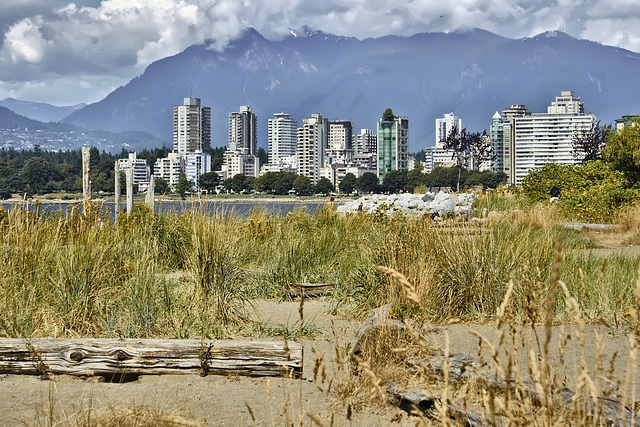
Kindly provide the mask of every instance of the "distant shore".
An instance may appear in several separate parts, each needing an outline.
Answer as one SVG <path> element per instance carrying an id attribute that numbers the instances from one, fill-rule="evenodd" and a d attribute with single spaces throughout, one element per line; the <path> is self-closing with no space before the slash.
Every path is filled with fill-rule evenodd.
<path id="1" fill-rule="evenodd" d="M 330 202 L 330 197 L 316 197 L 312 196 L 308 197 L 268 196 L 254 196 L 221 195 L 216 197 L 188 197 L 184 200 L 173 197 L 165 197 L 161 196 L 154 199 L 156 203 L 171 203 L 175 204 L 186 203 L 192 204 L 197 203 L 201 203 L 210 204 L 214 203 L 235 204 L 299 204 L 303 205 L 309 203 L 320 204 Z M 1 203 L 32 203 L 36 201 L 49 204 L 67 204 L 82 203 L 84 199 L 78 198 L 74 199 L 60 198 L 34 197 L 29 199 L 14 198 L 2 200 Z M 112 196 L 107 197 L 93 198 L 92 202 L 114 203 L 116 199 Z M 134 203 L 140 203 L 144 201 L 144 194 L 138 194 L 134 196 Z M 121 196 L 121 203 L 126 203 L 126 196 Z M 337 198 L 335 203 L 340 204 L 341 199 Z M 350 200 L 345 198 L 343 201 Z"/>

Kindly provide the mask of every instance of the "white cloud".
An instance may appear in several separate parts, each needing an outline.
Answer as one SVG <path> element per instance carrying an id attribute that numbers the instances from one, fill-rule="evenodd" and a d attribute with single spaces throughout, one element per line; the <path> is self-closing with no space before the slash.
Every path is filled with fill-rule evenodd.
<path id="1" fill-rule="evenodd" d="M 15 90 L 23 83 L 27 94 L 30 81 L 51 81 L 69 87 L 76 81 L 92 82 L 94 78 L 125 83 L 154 61 L 178 53 L 190 45 L 212 39 L 216 48 L 222 48 L 250 25 L 269 38 L 281 38 L 289 33 L 290 28 L 299 28 L 305 25 L 331 33 L 361 38 L 382 36 L 387 34 L 410 35 L 419 32 L 463 30 L 478 27 L 509 37 L 517 38 L 534 35 L 547 30 L 562 30 L 574 35 L 640 52 L 640 3 L 636 0 L 459 0 L 448 2 L 439 0 L 200 0 L 81 0 L 70 4 L 68 0 L 24 0 L 0 3 L 0 30 L 3 34 L 0 46 L 0 93 Z M 89 101 L 106 95 L 107 86 L 102 86 Z"/>
<path id="2" fill-rule="evenodd" d="M 13 62 L 20 62 L 37 63 L 41 61 L 46 47 L 47 42 L 43 39 L 39 29 L 41 23 L 39 17 L 33 21 L 27 17 L 15 24 L 5 35 L 5 46 L 7 51 Z"/>

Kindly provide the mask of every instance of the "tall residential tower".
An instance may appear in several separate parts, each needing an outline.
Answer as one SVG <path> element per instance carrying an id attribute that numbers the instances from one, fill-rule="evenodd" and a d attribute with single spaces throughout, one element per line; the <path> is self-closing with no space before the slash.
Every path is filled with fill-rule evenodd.
<path id="1" fill-rule="evenodd" d="M 321 114 L 312 114 L 311 117 L 303 119 L 303 126 L 298 129 L 297 140 L 297 150 L 298 174 L 309 177 L 314 185 L 320 178 L 320 168 L 324 168 L 324 155 L 328 142 L 329 124 L 328 119 L 323 118 Z"/>
<path id="2" fill-rule="evenodd" d="M 252 111 L 250 106 L 241 106 L 239 112 L 233 112 L 229 114 L 229 150 L 238 152 L 244 155 L 256 155 L 257 149 L 257 117 Z"/>
<path id="3" fill-rule="evenodd" d="M 275 117 L 268 120 L 268 155 L 270 164 L 277 164 L 280 159 L 289 158 L 296 155 L 297 137 L 298 122 L 289 114 L 282 112 L 273 114 Z"/>
<path id="4" fill-rule="evenodd" d="M 408 170 L 409 124 L 409 120 L 407 117 L 395 116 L 390 108 L 388 108 L 378 123 L 377 128 L 377 174 L 381 183 L 385 175 L 393 170 Z"/>
<path id="5" fill-rule="evenodd" d="M 184 98 L 184 104 L 180 106 L 175 106 L 173 116 L 173 150 L 182 155 L 198 152 L 209 152 L 211 147 L 211 111 L 209 107 L 202 107 L 200 98 Z"/>

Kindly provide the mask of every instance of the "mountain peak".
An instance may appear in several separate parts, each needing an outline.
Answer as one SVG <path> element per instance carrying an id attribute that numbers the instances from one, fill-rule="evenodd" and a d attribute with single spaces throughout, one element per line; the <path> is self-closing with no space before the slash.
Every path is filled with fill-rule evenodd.
<path id="1" fill-rule="evenodd" d="M 575 38 L 564 32 L 557 30 L 552 30 L 550 31 L 546 31 L 536 35 L 528 38 L 529 39 L 539 40 L 542 39 L 556 39 L 571 40 L 575 40 Z"/>

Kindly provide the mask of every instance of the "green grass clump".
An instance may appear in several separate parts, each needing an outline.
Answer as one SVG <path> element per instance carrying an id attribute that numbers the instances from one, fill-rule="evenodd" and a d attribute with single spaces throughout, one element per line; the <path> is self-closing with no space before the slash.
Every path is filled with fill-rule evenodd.
<path id="1" fill-rule="evenodd" d="M 391 302 L 394 316 L 440 321 L 455 318 L 473 321 L 493 319 L 510 280 L 515 283 L 511 303 L 516 312 L 531 304 L 531 298 L 546 295 L 557 241 L 561 243 L 560 279 L 570 283 L 587 319 L 619 322 L 633 304 L 633 276 L 640 261 L 639 254 L 607 255 L 589 251 L 599 245 L 583 234 L 560 227 L 554 206 L 507 211 L 480 224 L 361 214 L 342 216 L 327 209 L 312 215 L 301 209 L 283 217 L 256 210 L 246 220 L 231 214 L 209 215 L 199 208 L 179 215 L 162 215 L 138 205 L 129 216 L 122 215 L 112 222 L 99 204 L 71 207 L 66 214 L 42 212 L 37 205 L 7 211 L 0 236 L 0 337 L 60 336 L 147 337 L 181 338 L 220 337 L 246 325 L 253 297 L 290 298 L 289 283 L 333 283 L 329 296 L 334 310 L 347 305 L 358 314 Z M 413 285 L 418 304 L 407 300 L 403 287 L 378 271 L 377 266 L 389 267 L 403 274 Z M 624 232 L 630 236 L 639 228 L 630 213 L 625 217 Z M 564 316 L 564 307 L 559 301 L 555 315 Z"/>

